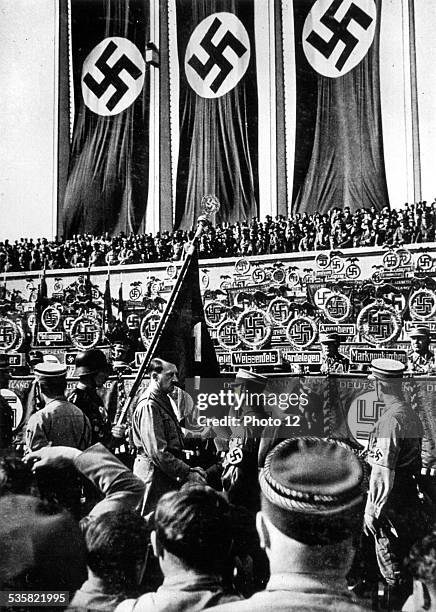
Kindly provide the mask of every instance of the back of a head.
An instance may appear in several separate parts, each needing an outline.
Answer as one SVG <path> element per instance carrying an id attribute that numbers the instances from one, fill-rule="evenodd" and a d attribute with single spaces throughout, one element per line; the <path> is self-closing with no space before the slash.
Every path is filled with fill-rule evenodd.
<path id="1" fill-rule="evenodd" d="M 94 574 L 104 582 L 106 592 L 117 593 L 127 592 L 136 586 L 138 564 L 144 561 L 147 547 L 147 527 L 143 518 L 138 514 L 128 510 L 120 510 L 105 513 L 97 517 L 88 523 L 85 532 L 85 539 L 87 554 L 87 564 Z"/>
<path id="2" fill-rule="evenodd" d="M 77 523 L 69 513 L 52 504 L 44 502 L 34 497 L 9 494 L 0 498 L 0 515 L 2 519 L 0 525 L 0 587 L 18 590 L 49 590 L 74 592 L 82 583 L 86 576 L 85 549 L 83 538 Z"/>
<path id="3" fill-rule="evenodd" d="M 363 500 L 363 470 L 360 461 L 352 452 L 339 442 L 327 441 L 309 437 L 285 440 L 273 449 L 266 458 L 265 465 L 260 474 L 261 500 L 262 512 L 280 532 L 288 537 L 308 545 L 328 545 L 341 542 L 357 534 L 362 526 Z"/>
<path id="4" fill-rule="evenodd" d="M 158 503 L 154 518 L 156 534 L 159 542 L 164 549 L 175 556 L 186 566 L 200 573 L 221 575 L 227 565 L 232 541 L 229 506 L 226 500 L 218 493 L 209 487 L 200 485 L 185 486 L 182 490 L 165 494 Z"/>
<path id="5" fill-rule="evenodd" d="M 39 493 L 37 486 L 35 477 L 30 467 L 13 451 L 0 454 L 0 497 L 7 494 L 31 495 Z"/>

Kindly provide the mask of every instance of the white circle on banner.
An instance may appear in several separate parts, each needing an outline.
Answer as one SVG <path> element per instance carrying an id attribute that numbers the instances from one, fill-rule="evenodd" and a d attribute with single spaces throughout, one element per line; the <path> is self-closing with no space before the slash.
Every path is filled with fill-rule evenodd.
<path id="1" fill-rule="evenodd" d="M 185 57 L 185 73 L 189 84 L 198 95 L 204 98 L 218 98 L 232 90 L 242 78 L 247 70 L 250 59 L 250 42 L 248 34 L 243 24 L 233 13 L 221 12 L 212 14 L 199 23 L 193 32 L 187 45 Z"/>
<path id="2" fill-rule="evenodd" d="M 24 413 L 23 406 L 22 402 L 19 396 L 13 390 L 9 389 L 1 389 L 0 394 L 7 402 L 12 410 L 13 414 L 13 431 L 15 432 L 22 422 Z"/>
<path id="3" fill-rule="evenodd" d="M 374 0 L 344 0 L 340 2 L 329 0 L 317 0 L 308 15 L 305 22 L 302 36 L 303 48 L 307 59 L 316 72 L 326 77 L 335 78 L 341 77 L 360 63 L 366 55 L 373 42 L 377 17 L 377 12 Z"/>
<path id="4" fill-rule="evenodd" d="M 100 42 L 89 54 L 83 64 L 81 82 L 82 96 L 87 107 L 96 114 L 104 116 L 111 116 L 119 114 L 131 105 L 139 95 L 143 87 L 145 71 L 145 64 L 144 59 L 136 45 L 126 38 L 118 37 L 109 37 Z"/>

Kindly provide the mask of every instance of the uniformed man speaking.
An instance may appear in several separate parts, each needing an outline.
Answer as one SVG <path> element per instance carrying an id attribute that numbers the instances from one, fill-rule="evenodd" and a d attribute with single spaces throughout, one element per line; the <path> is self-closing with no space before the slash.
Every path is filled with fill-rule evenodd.
<path id="1" fill-rule="evenodd" d="M 185 482 L 190 481 L 205 484 L 205 471 L 198 467 L 192 469 L 183 459 L 182 453 L 184 444 L 182 431 L 169 399 L 168 394 L 172 392 L 178 380 L 177 375 L 177 367 L 173 364 L 157 358 L 151 360 L 148 372 L 150 376 L 150 383 L 144 394 L 139 401 L 132 417 L 132 440 L 137 452 L 133 472 L 146 483 L 142 512 L 144 517 L 154 511 L 157 502 L 164 493 L 177 489 Z"/>
<path id="2" fill-rule="evenodd" d="M 368 447 L 368 462 L 371 467 L 369 490 L 364 519 L 366 535 L 372 534 L 375 538 L 377 558 L 381 572 L 388 584 L 393 587 L 400 587 L 402 582 L 401 565 L 411 546 L 421 535 L 421 529 L 425 530 L 425 516 L 422 512 L 418 494 L 416 477 L 420 474 L 421 460 L 420 454 L 422 434 L 422 426 L 419 418 L 405 400 L 402 388 L 402 379 L 405 366 L 398 361 L 390 359 L 375 359 L 371 364 L 372 374 L 368 377 L 374 381 L 378 399 L 383 405 L 382 412 L 370 435 Z"/>

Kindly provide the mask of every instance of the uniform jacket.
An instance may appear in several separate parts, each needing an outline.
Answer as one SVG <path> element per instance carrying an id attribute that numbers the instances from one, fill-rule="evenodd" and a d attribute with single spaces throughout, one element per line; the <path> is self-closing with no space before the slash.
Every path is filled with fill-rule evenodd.
<path id="1" fill-rule="evenodd" d="M 254 595 L 249 599 L 218 606 L 211 609 L 217 612 L 274 612 L 279 611 L 294 612 L 368 612 L 368 609 L 357 604 L 348 591 L 345 580 L 333 579 L 329 577 L 323 579 L 321 575 L 289 573 L 289 574 L 272 575 L 265 590 Z"/>
<path id="2" fill-rule="evenodd" d="M 435 356 L 433 352 L 428 349 L 423 355 L 415 351 L 410 351 L 408 354 L 408 370 L 418 374 L 431 374 L 433 369 L 435 366 Z"/>
<path id="3" fill-rule="evenodd" d="M 29 450 L 37 450 L 51 443 L 54 446 L 66 446 L 83 450 L 89 446 L 91 441 L 91 430 L 89 421 L 80 409 L 63 398 L 56 398 L 51 401 L 42 409 L 30 416 L 26 429 L 26 445 Z"/>
<path id="4" fill-rule="evenodd" d="M 227 602 L 235 602 L 239 600 L 238 596 L 225 593 L 222 584 L 216 577 L 197 574 L 193 572 L 187 572 L 180 575 L 165 579 L 161 587 L 155 593 L 147 593 L 136 599 L 127 599 L 116 608 L 116 612 L 195 612 Z"/>
<path id="5" fill-rule="evenodd" d="M 134 473 L 140 477 L 146 485 L 143 513 L 144 515 L 153 510 L 157 502 L 164 493 L 178 488 L 187 478 L 190 468 L 182 459 L 183 439 L 182 431 L 167 395 L 154 388 L 149 387 L 139 402 L 132 417 L 131 431 L 132 441 L 138 453 L 134 467 Z"/>
<path id="6" fill-rule="evenodd" d="M 107 445 L 111 439 L 110 426 L 106 421 L 103 414 L 103 401 L 97 393 L 95 389 L 92 388 L 77 386 L 68 398 L 68 400 L 82 410 L 89 420 L 92 431 L 92 438 L 91 443 L 94 444 L 100 442 Z"/>

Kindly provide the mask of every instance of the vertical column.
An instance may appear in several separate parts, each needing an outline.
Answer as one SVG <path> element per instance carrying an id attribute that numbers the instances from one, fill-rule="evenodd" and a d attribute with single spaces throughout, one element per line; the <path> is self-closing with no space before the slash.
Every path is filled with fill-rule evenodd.
<path id="1" fill-rule="evenodd" d="M 294 173 L 295 143 L 296 107 L 296 79 L 294 29 L 293 4 L 293 0 L 281 0 L 282 22 L 283 75 L 284 107 L 285 143 L 286 180 L 287 208 L 288 214 L 292 209 L 292 200 Z"/>
<path id="2" fill-rule="evenodd" d="M 176 190 L 180 136 L 179 111 L 180 90 L 179 79 L 179 72 L 180 68 L 179 63 L 177 39 L 177 25 L 176 0 L 166 0 L 167 4 L 168 30 L 168 72 L 169 88 L 168 92 L 169 110 L 170 148 L 171 175 L 170 176 L 172 190 L 171 193 L 171 207 L 172 215 L 171 220 L 172 226 L 174 222 Z"/>
<path id="3" fill-rule="evenodd" d="M 170 53 L 169 44 L 171 39 L 169 29 L 169 13 L 168 0 L 157 0 L 160 5 L 160 39 L 159 43 L 160 57 L 160 230 L 171 230 L 173 226 L 173 191 L 172 168 L 171 117 L 171 90 L 170 67 Z"/>
<path id="4" fill-rule="evenodd" d="M 149 70 L 150 96 L 149 131 L 149 184 L 148 199 L 146 221 L 146 232 L 155 233 L 159 231 L 160 219 L 160 145 L 159 134 L 160 130 L 159 111 L 160 106 L 159 93 L 159 67 L 147 62 L 147 70 Z M 159 48 L 159 8 L 157 0 L 149 0 L 150 4 L 150 36 L 149 41 Z"/>
<path id="5" fill-rule="evenodd" d="M 421 179 L 420 139 L 419 130 L 419 117 L 418 98 L 417 75 L 416 50 L 415 15 L 415 9 L 414 0 L 408 0 L 409 26 L 410 65 L 411 101 L 412 133 L 413 159 L 414 195 L 415 202 L 422 200 Z"/>
<path id="6" fill-rule="evenodd" d="M 71 111 L 75 109 L 71 103 L 72 86 L 71 45 L 71 0 L 61 0 L 55 4 L 55 16 L 58 33 L 58 63 L 57 72 L 58 76 L 57 109 L 58 122 L 57 139 L 57 174 L 57 192 L 56 197 L 57 209 L 53 216 L 53 225 L 58 230 L 53 232 L 60 235 L 62 231 L 62 221 L 63 203 L 68 176 L 70 145 L 72 130 L 72 122 Z"/>
<path id="7" fill-rule="evenodd" d="M 274 0 L 265 0 L 261 2 L 255 2 L 256 63 L 258 83 L 258 102 L 259 106 L 258 119 L 258 156 L 259 178 L 259 210 L 260 218 L 264 218 L 268 214 L 273 216 L 277 215 L 277 171 L 276 156 L 277 152 L 276 135 L 276 88 Z"/>

